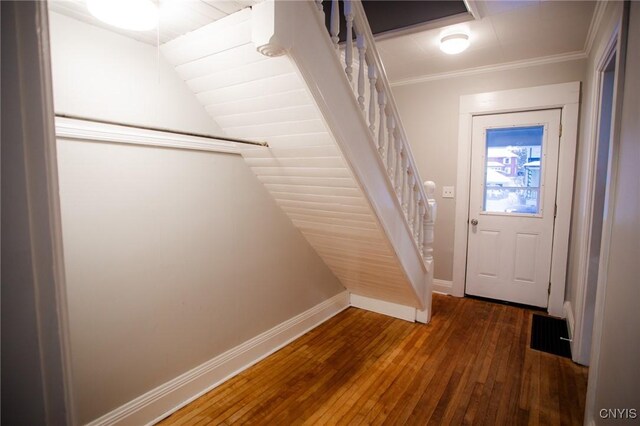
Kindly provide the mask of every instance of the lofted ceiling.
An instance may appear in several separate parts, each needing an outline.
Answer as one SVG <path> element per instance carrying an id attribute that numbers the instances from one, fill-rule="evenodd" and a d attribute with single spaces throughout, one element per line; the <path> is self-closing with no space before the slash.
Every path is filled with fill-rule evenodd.
<path id="1" fill-rule="evenodd" d="M 160 0 L 160 15 L 158 28 L 148 31 L 131 31 L 119 29 L 104 23 L 91 15 L 88 10 L 84 0 L 49 0 L 49 9 L 53 11 L 90 24 L 95 25 L 151 45 L 162 44 L 231 14 L 262 1 L 260 0 Z"/>
<path id="2" fill-rule="evenodd" d="M 392 83 L 398 84 L 449 75 L 460 71 L 509 63 L 583 52 L 596 4 L 596 1 L 562 1 L 546 0 L 524 1 L 473 1 L 481 18 L 457 24 L 452 26 L 381 39 L 376 44 L 384 63 L 387 74 Z M 444 31 L 459 28 L 470 34 L 471 46 L 460 55 L 447 55 L 439 50 L 439 40 Z"/>

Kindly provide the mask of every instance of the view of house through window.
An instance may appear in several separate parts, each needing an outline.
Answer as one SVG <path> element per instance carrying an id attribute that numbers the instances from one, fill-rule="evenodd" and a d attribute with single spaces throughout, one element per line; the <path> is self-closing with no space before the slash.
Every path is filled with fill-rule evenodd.
<path id="1" fill-rule="evenodd" d="M 485 178 L 484 211 L 490 212 L 536 214 L 540 212 L 541 181 L 540 177 L 541 163 L 543 155 L 542 146 L 544 131 L 544 125 L 537 126 L 498 128 L 486 129 Z"/>

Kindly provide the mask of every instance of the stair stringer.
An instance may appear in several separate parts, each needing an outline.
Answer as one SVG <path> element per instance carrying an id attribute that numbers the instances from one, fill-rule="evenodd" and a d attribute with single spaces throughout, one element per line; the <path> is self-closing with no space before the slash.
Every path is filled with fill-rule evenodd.
<path id="1" fill-rule="evenodd" d="M 419 307 L 430 312 L 433 262 L 425 262 L 419 251 L 393 186 L 387 175 L 386 167 L 381 160 L 371 132 L 345 75 L 343 67 L 327 33 L 323 15 L 318 13 L 313 2 L 297 2 L 275 2 L 279 7 L 288 8 L 282 14 L 290 19 L 284 20 L 290 28 L 276 28 L 275 32 L 282 31 L 283 35 L 275 38 L 283 39 L 289 34 L 287 53 L 295 63 L 325 121 L 349 166 L 351 172 L 366 196 L 376 218 L 394 254 L 420 302 Z"/>
<path id="2" fill-rule="evenodd" d="M 402 210 L 386 177 L 386 171 L 378 158 L 365 122 L 350 93 L 333 48 L 324 45 L 318 69 L 308 70 L 318 64 L 305 51 L 312 47 L 301 42 L 298 37 L 326 39 L 315 15 L 305 16 L 306 2 L 278 2 L 278 7 L 285 7 L 285 14 L 293 13 L 297 22 L 307 21 L 299 30 L 292 19 L 274 19 L 269 26 L 280 35 L 268 39 L 284 44 L 284 48 L 262 49 L 262 52 L 288 52 L 285 56 L 270 58 L 260 55 L 252 44 L 256 37 L 256 12 L 263 4 L 238 13 L 165 44 L 162 51 L 227 135 L 267 141 L 271 148 L 246 149 L 243 154 L 247 164 L 315 250 L 350 292 L 364 296 L 423 309 L 428 303 L 428 272 L 405 222 Z M 346 111 L 336 114 L 332 109 L 346 106 Z M 343 94 L 328 86 L 342 87 L 346 84 Z M 217 38 L 232 31 L 228 40 Z"/>

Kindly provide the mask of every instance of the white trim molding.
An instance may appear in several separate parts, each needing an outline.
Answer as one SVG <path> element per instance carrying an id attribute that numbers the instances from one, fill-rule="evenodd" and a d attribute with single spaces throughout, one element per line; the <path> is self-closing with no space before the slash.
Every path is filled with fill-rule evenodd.
<path id="1" fill-rule="evenodd" d="M 573 342 L 575 326 L 575 318 L 573 313 L 573 309 L 570 301 L 565 301 L 563 308 L 564 312 L 564 316 L 566 319 L 568 330 L 571 348 L 573 354 Z"/>
<path id="2" fill-rule="evenodd" d="M 248 368 L 349 307 L 349 293 L 345 290 L 331 298 L 253 338 L 236 347 L 229 350 L 104 415 L 88 424 L 88 426 L 117 425 L 152 425 Z"/>
<path id="3" fill-rule="evenodd" d="M 453 282 L 451 281 L 438 279 L 434 279 L 433 282 L 433 292 L 441 294 L 450 295 L 452 294 L 453 290 Z"/>
<path id="4" fill-rule="evenodd" d="M 59 138 L 93 142 L 99 142 L 157 147 L 217 152 L 235 154 L 240 154 L 242 148 L 239 143 L 181 134 L 96 122 L 60 117 L 55 117 L 56 135 Z M 250 148 L 256 149 L 256 145 Z"/>
<path id="5" fill-rule="evenodd" d="M 589 56 L 595 40 L 595 37 L 599 28 L 607 6 L 607 1 L 600 1 L 595 3 L 595 7 L 590 24 L 584 46 L 583 50 L 587 56 Z"/>
<path id="6" fill-rule="evenodd" d="M 620 26 L 616 25 L 609 35 L 609 41 L 595 53 L 595 67 L 590 77 L 593 84 L 590 101 L 591 107 L 587 130 L 583 136 L 581 150 L 586 153 L 585 165 L 582 175 L 577 178 L 584 182 L 581 197 L 582 203 L 575 207 L 583 213 L 573 225 L 577 248 L 576 252 L 577 272 L 573 278 L 577 285 L 574 297 L 575 329 L 572 345 L 572 358 L 574 362 L 584 365 L 590 365 L 591 339 L 584 340 L 584 336 L 592 332 L 592 323 L 595 312 L 586 312 L 587 300 L 589 293 L 587 288 L 589 281 L 589 260 L 592 254 L 590 252 L 594 211 L 594 194 L 596 182 L 597 152 L 601 107 L 602 87 L 605 69 L 618 50 L 618 42 Z M 588 321 L 587 316 L 591 317 Z"/>
<path id="7" fill-rule="evenodd" d="M 397 80 L 390 83 L 392 87 L 407 85 L 464 76 L 503 71 L 549 64 L 583 59 L 587 58 L 587 54 L 583 51 L 576 51 L 565 53 L 516 61 L 477 67 L 420 76 Z"/>
<path id="8" fill-rule="evenodd" d="M 453 278 L 452 295 L 463 297 L 464 293 L 466 276 L 468 216 L 469 205 L 471 138 L 473 116 L 487 114 L 558 108 L 562 110 L 561 120 L 562 132 L 560 141 L 559 164 L 556 201 L 557 209 L 554 231 L 550 280 L 551 284 L 548 308 L 548 313 L 553 316 L 562 317 L 566 279 L 568 251 L 574 176 L 580 90 L 580 82 L 573 82 L 520 89 L 465 95 L 460 97 L 460 107 L 458 145 L 457 178 L 458 193 L 455 217 Z"/>
<path id="9" fill-rule="evenodd" d="M 46 2 L 3 2 L 2 7 L 2 109 L 2 228 L 2 347 L 3 367 L 2 378 L 4 395 L 11 394 L 11 403 L 3 405 L 2 416 L 5 424 L 76 424 L 74 395 L 71 368 L 71 352 L 58 174 L 57 153 L 53 122 L 54 110 L 48 11 Z"/>
<path id="10" fill-rule="evenodd" d="M 371 298 L 351 293 L 350 296 L 350 302 L 351 306 L 389 316 L 403 320 L 412 322 L 416 322 L 416 308 Z"/>

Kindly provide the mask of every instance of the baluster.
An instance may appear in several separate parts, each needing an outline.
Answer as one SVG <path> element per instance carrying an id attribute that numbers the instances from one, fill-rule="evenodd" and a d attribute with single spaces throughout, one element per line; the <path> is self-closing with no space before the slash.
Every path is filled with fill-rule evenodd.
<path id="1" fill-rule="evenodd" d="M 433 250 L 434 228 L 434 224 L 425 220 L 424 231 L 423 256 L 425 261 L 429 261 L 433 259 Z M 427 213 L 424 217 L 428 217 Z"/>
<path id="2" fill-rule="evenodd" d="M 365 107 L 365 99 L 364 95 L 365 91 L 365 56 L 366 52 L 365 39 L 362 34 L 357 34 L 356 39 L 359 56 L 358 86 L 358 102 L 362 111 L 364 111 Z"/>
<path id="3" fill-rule="evenodd" d="M 340 23 L 339 8 L 339 0 L 332 0 L 330 29 L 331 38 L 335 48 L 337 51 L 339 48 L 338 44 L 339 40 Z"/>
<path id="4" fill-rule="evenodd" d="M 419 217 L 418 234 L 418 238 L 417 240 L 420 254 L 424 257 L 424 231 L 425 217 L 426 207 L 424 201 L 421 200 L 419 204 Z"/>
<path id="5" fill-rule="evenodd" d="M 375 63 L 370 63 L 368 66 L 368 74 L 370 85 L 370 90 L 369 113 L 369 127 L 371 132 L 375 134 L 375 108 L 376 80 L 377 82 Z"/>
<path id="6" fill-rule="evenodd" d="M 433 259 L 434 226 L 436 215 L 436 205 L 434 197 L 436 186 L 434 182 L 430 181 L 425 181 L 424 184 L 427 197 L 427 202 L 423 227 L 423 244 L 424 248 L 423 250 L 424 254 L 423 254 L 425 261 L 429 261 Z"/>
<path id="7" fill-rule="evenodd" d="M 394 186 L 394 181 L 395 177 L 394 170 L 394 162 L 396 155 L 394 140 L 395 126 L 395 120 L 393 115 L 389 113 L 387 126 L 388 130 L 388 137 L 387 160 L 387 168 L 388 174 L 391 180 L 392 186 Z"/>
<path id="8" fill-rule="evenodd" d="M 346 36 L 345 59 L 345 71 L 348 79 L 351 84 L 352 81 L 353 44 L 352 36 L 353 22 L 354 17 L 353 17 L 351 0 L 344 0 L 344 11 L 346 23 Z"/>
<path id="9" fill-rule="evenodd" d="M 395 137 L 396 154 L 395 163 L 396 176 L 395 181 L 395 189 L 402 205 L 402 191 L 404 180 L 403 158 L 404 154 L 404 149 L 402 141 L 397 134 Z"/>
<path id="10" fill-rule="evenodd" d="M 315 1 L 318 11 L 323 12 L 323 4 L 322 6 L 323 0 L 315 0 Z"/>
<path id="11" fill-rule="evenodd" d="M 414 240 L 418 243 L 419 226 L 420 218 L 420 206 L 422 202 L 421 196 L 418 185 L 417 183 L 414 187 L 414 198 L 416 203 L 415 206 L 415 215 L 413 224 L 414 226 L 412 230 L 413 232 Z"/>
<path id="12" fill-rule="evenodd" d="M 415 177 L 409 169 L 409 182 L 408 201 L 409 205 L 408 206 L 407 219 L 409 223 L 411 229 L 413 234 L 414 220 L 414 210 L 415 202 L 414 193 L 415 181 Z"/>
<path id="13" fill-rule="evenodd" d="M 381 90 L 378 94 L 379 112 L 379 120 L 378 143 L 378 151 L 384 163 L 385 162 L 386 154 L 385 138 L 386 134 L 385 129 L 386 114 L 385 111 L 386 101 L 385 96 L 385 92 Z"/>
<path id="14" fill-rule="evenodd" d="M 407 157 L 407 153 L 406 148 L 403 153 L 402 160 L 403 181 L 402 190 L 402 207 L 405 214 L 408 218 L 409 196 L 408 192 L 410 183 L 409 177 L 410 179 L 409 165 Z"/>

